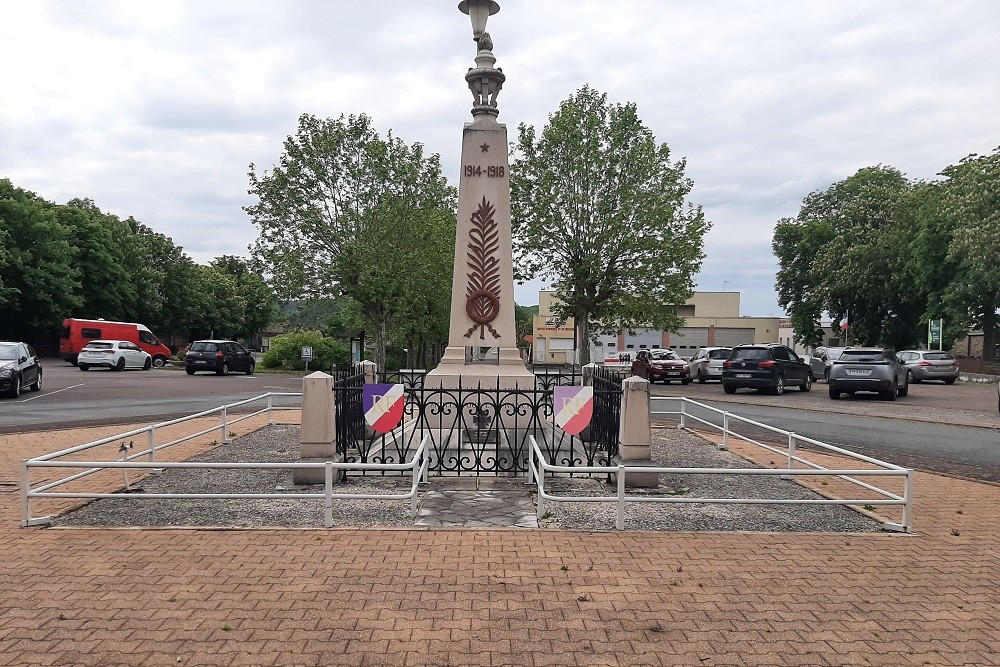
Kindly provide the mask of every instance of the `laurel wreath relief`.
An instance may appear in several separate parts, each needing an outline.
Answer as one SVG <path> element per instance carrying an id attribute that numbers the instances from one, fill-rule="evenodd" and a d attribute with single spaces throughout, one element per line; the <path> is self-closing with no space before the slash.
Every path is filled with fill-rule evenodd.
<path id="1" fill-rule="evenodd" d="M 502 336 L 489 324 L 498 316 L 500 308 L 500 281 L 499 260 L 494 256 L 499 246 L 499 237 L 494 215 L 495 208 L 484 197 L 478 208 L 471 216 L 472 227 L 470 232 L 467 258 L 469 271 L 468 276 L 466 310 L 468 316 L 476 323 L 464 336 L 468 338 L 479 328 L 481 340 L 485 338 L 485 330 L 488 329 L 495 339 Z"/>

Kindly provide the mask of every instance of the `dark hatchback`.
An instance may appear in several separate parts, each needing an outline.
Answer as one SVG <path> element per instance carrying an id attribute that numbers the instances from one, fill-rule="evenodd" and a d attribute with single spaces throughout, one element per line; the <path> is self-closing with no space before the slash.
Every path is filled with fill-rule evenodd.
<path id="1" fill-rule="evenodd" d="M 204 340 L 193 342 L 185 356 L 185 371 L 189 376 L 199 371 L 207 371 L 214 372 L 219 375 L 225 375 L 231 372 L 242 372 L 248 375 L 254 374 L 255 362 L 251 353 L 234 341 L 224 340 Z"/>
<path id="2" fill-rule="evenodd" d="M 761 344 L 757 345 L 743 345 L 733 348 L 728 358 L 723 364 L 723 375 L 722 380 L 724 391 L 728 394 L 733 394 L 738 388 L 752 388 L 778 395 L 783 394 L 786 387 L 798 386 L 801 391 L 810 391 L 814 379 L 809 366 L 792 350 L 780 344 Z"/>
<path id="3" fill-rule="evenodd" d="M 26 387 L 33 391 L 39 391 L 42 386 L 42 369 L 39 359 L 31 346 L 22 342 L 0 342 L 0 394 L 15 398 L 19 397 L 23 388 Z"/>

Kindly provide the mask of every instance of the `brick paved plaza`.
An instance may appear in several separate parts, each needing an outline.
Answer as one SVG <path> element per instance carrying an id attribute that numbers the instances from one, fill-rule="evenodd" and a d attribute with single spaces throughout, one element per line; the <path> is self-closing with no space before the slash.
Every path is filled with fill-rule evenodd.
<path id="1" fill-rule="evenodd" d="M 1000 665 L 1000 487 L 929 474 L 917 474 L 914 535 L 652 533 L 426 529 L 399 530 L 175 530 L 19 528 L 20 496 L 15 486 L 0 486 L 0 665 L 970 665 Z M 19 460 L 124 429 L 108 428 L 0 436 L 1 482 L 19 482 Z"/>

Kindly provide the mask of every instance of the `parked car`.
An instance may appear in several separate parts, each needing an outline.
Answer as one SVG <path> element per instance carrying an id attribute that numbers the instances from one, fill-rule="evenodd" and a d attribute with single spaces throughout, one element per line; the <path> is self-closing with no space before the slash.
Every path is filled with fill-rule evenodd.
<path id="1" fill-rule="evenodd" d="M 644 377 L 651 383 L 661 381 L 668 384 L 675 379 L 685 385 L 691 383 L 690 370 L 686 361 L 670 349 L 653 349 L 651 350 L 641 350 L 632 364 L 632 374 Z"/>
<path id="2" fill-rule="evenodd" d="M 0 341 L 0 394 L 15 398 L 19 397 L 23 388 L 27 387 L 32 391 L 39 391 L 42 386 L 42 379 L 43 371 L 38 358 L 34 350 L 29 344 L 22 342 L 16 342 Z"/>
<path id="3" fill-rule="evenodd" d="M 826 382 L 829 377 L 829 370 L 834 361 L 836 361 L 847 347 L 820 347 L 816 349 L 815 353 L 808 361 L 814 380 L 821 378 Z"/>
<path id="4" fill-rule="evenodd" d="M 959 377 L 959 363 L 949 352 L 932 350 L 906 350 L 898 353 L 898 357 L 910 373 L 910 382 L 917 383 L 927 380 L 940 380 L 949 385 L 953 384 Z"/>
<path id="5" fill-rule="evenodd" d="M 769 390 L 771 394 L 782 395 L 787 386 L 798 386 L 801 391 L 810 391 L 814 379 L 809 367 L 793 350 L 781 344 L 754 344 L 737 346 L 732 349 L 728 358 L 723 364 L 723 375 L 722 380 L 724 391 L 728 394 L 733 394 L 738 388 L 754 388 L 760 391 Z"/>
<path id="6" fill-rule="evenodd" d="M 722 380 L 723 362 L 729 357 L 732 347 L 701 347 L 693 356 L 689 364 L 691 379 L 697 379 L 700 384 L 710 380 Z"/>
<path id="7" fill-rule="evenodd" d="M 185 369 L 188 376 L 200 371 L 210 371 L 220 375 L 226 375 L 231 371 L 241 371 L 248 375 L 254 374 L 255 361 L 251 353 L 235 342 L 230 340 L 203 340 L 193 342 L 185 356 Z"/>
<path id="8" fill-rule="evenodd" d="M 67 318 L 63 322 L 60 340 L 59 354 L 61 358 L 76 365 L 80 351 L 92 341 L 122 340 L 131 342 L 151 355 L 153 367 L 162 367 L 171 355 L 170 349 L 158 340 L 156 336 L 145 326 L 141 324 L 114 321 Z"/>
<path id="9" fill-rule="evenodd" d="M 78 368 L 82 371 L 87 371 L 93 367 L 105 367 L 115 371 L 123 371 L 127 369 L 136 369 L 149 370 L 152 366 L 152 355 L 141 349 L 134 342 L 123 340 L 92 340 L 79 353 L 77 361 Z"/>
<path id="10" fill-rule="evenodd" d="M 830 368 L 829 381 L 829 397 L 837 400 L 843 392 L 853 395 L 856 391 L 876 392 L 885 400 L 896 400 L 897 396 L 908 396 L 909 371 L 898 358 L 894 350 L 887 348 L 847 348 Z"/>

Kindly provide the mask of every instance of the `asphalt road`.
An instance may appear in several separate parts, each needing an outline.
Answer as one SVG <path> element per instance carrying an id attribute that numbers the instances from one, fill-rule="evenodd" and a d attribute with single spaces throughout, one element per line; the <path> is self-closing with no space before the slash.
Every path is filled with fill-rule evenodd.
<path id="1" fill-rule="evenodd" d="M 39 392 L 24 391 L 19 399 L 0 398 L 0 432 L 16 432 L 74 427 L 82 424 L 91 425 L 147 421 L 151 423 L 188 415 L 270 392 L 301 392 L 301 376 L 260 373 L 253 375 L 233 374 L 222 377 L 208 372 L 189 376 L 180 369 L 159 369 L 116 372 L 104 369 L 92 369 L 85 372 L 60 360 L 43 360 L 43 389 Z M 285 400 L 298 404 L 298 398 Z M 276 397 L 274 405 L 281 403 Z"/>

